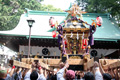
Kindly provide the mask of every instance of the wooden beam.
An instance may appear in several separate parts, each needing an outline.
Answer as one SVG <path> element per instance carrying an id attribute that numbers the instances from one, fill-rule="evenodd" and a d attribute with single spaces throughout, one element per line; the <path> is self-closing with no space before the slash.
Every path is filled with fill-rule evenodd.
<path id="1" fill-rule="evenodd" d="M 43 60 L 45 59 L 33 58 L 22 58 L 22 62 L 28 62 L 30 61 L 33 62 L 37 60 L 38 60 L 39 64 L 40 62 L 41 67 L 46 69 L 49 70 L 53 71 L 54 70 L 50 67 L 49 67 L 47 63 L 43 63 Z M 47 61 L 47 60 L 46 59 L 46 61 Z M 27 61 L 27 60 L 28 60 L 28 61 Z"/>
<path id="2" fill-rule="evenodd" d="M 48 62 L 50 66 L 57 65 L 58 67 L 61 61 L 61 59 L 48 59 Z"/>
<path id="3" fill-rule="evenodd" d="M 71 65 L 83 65 L 83 59 L 68 59 L 68 64 Z M 48 59 L 50 67 L 51 66 L 55 66 L 53 65 L 58 66 L 59 66 L 59 64 L 61 61 L 61 59 Z"/>
<path id="4" fill-rule="evenodd" d="M 88 61 L 86 67 L 87 65 L 87 69 L 91 69 L 89 68 L 93 67 L 94 63 L 94 58 L 93 58 Z"/>
<path id="5" fill-rule="evenodd" d="M 83 59 L 68 59 L 68 64 L 71 65 L 83 65 Z"/>
<path id="6" fill-rule="evenodd" d="M 31 68 L 31 65 L 29 64 L 27 64 L 23 62 L 18 62 L 20 61 L 13 60 L 13 65 L 19 67 L 27 68 Z"/>
<path id="7" fill-rule="evenodd" d="M 109 65 L 111 69 L 112 68 L 116 68 L 120 67 L 120 61 L 119 60 Z"/>
<path id="8" fill-rule="evenodd" d="M 109 64 L 105 65 L 102 66 L 104 70 L 108 70 L 109 68 Z"/>
<path id="9" fill-rule="evenodd" d="M 40 63 L 41 67 L 46 69 L 49 70 L 50 70 L 49 66 L 46 64 L 40 61 Z"/>
<path id="10" fill-rule="evenodd" d="M 115 68 L 120 67 L 120 59 L 99 59 L 99 61 L 102 65 L 103 69 L 108 69 L 108 68 L 112 69 Z M 104 61 L 107 62 L 105 65 Z"/>
<path id="11" fill-rule="evenodd" d="M 84 63 L 84 70 L 87 71 L 87 63 Z"/>
<path id="12" fill-rule="evenodd" d="M 32 58 L 30 59 L 22 58 L 22 62 L 26 62 L 26 60 L 32 60 L 30 61 L 34 62 L 34 60 L 38 60 L 39 62 L 43 62 L 43 60 L 47 60 L 45 61 L 47 62 L 49 66 L 59 66 L 59 65 L 61 61 L 61 59 L 46 59 Z M 68 59 L 68 64 L 71 65 L 83 65 L 83 59 Z"/>

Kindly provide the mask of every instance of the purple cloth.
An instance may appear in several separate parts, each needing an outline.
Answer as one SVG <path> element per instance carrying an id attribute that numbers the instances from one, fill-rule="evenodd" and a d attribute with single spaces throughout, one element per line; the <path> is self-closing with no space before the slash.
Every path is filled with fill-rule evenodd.
<path id="1" fill-rule="evenodd" d="M 94 26 L 90 25 L 90 34 L 88 44 L 89 45 L 91 46 L 94 45 L 94 39 L 93 35 L 96 30 L 95 26 L 93 25 Z"/>
<path id="2" fill-rule="evenodd" d="M 77 17 L 74 17 L 70 20 L 77 20 Z"/>
<path id="3" fill-rule="evenodd" d="M 61 50 L 61 43 L 62 39 L 61 36 L 63 35 L 59 34 L 58 37 L 58 42 L 59 50 Z"/>
<path id="4" fill-rule="evenodd" d="M 59 50 L 61 50 L 61 45 L 63 45 L 62 51 L 62 55 L 66 54 L 64 40 L 63 42 L 63 38 L 60 37 L 63 35 L 63 30 L 62 25 L 58 25 L 57 30 L 59 33 L 58 38 L 58 42 Z"/>
<path id="5" fill-rule="evenodd" d="M 67 22 L 69 22 L 74 20 L 78 20 L 77 17 L 72 17 L 72 18 L 67 20 Z"/>
<path id="6" fill-rule="evenodd" d="M 63 31 L 62 27 L 63 26 L 59 25 L 58 24 L 57 31 Z"/>

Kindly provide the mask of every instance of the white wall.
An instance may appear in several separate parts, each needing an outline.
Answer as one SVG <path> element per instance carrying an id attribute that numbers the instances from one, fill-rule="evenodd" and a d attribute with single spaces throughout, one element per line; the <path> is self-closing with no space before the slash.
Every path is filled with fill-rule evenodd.
<path id="1" fill-rule="evenodd" d="M 31 51 L 32 55 L 36 55 L 38 51 L 39 53 L 39 55 L 42 56 L 43 54 L 42 53 L 42 49 L 47 48 L 50 52 L 50 56 L 54 56 L 54 55 L 56 51 L 56 56 L 60 56 L 60 49 L 59 51 L 58 47 L 41 47 L 35 46 L 31 46 Z M 24 55 L 28 55 L 28 46 L 20 46 L 19 49 L 20 47 L 19 52 L 21 53 L 23 50 L 24 54 Z M 49 55 L 44 55 L 47 56 Z"/>
<path id="2" fill-rule="evenodd" d="M 90 53 L 92 50 L 96 50 L 98 54 L 97 55 L 96 57 L 101 57 L 101 54 L 103 54 L 103 56 L 109 55 L 110 54 L 120 49 L 90 49 Z M 92 57 L 92 56 L 91 55 L 91 57 Z"/>
<path id="3" fill-rule="evenodd" d="M 55 53 L 53 52 L 56 52 L 56 56 L 60 56 L 60 49 L 59 51 L 58 47 L 43 47 L 35 46 L 31 46 L 31 51 L 32 55 L 36 55 L 38 51 L 39 53 L 39 55 L 42 56 L 43 54 L 42 53 L 42 49 L 46 48 L 50 51 L 50 55 L 48 56 L 54 56 Z M 90 49 L 90 53 L 92 50 L 96 50 L 98 54 L 97 53 L 97 57 L 101 57 L 101 53 L 102 54 L 105 56 L 114 52 L 118 50 L 119 49 Z M 28 55 L 28 46 L 24 46 L 20 45 L 19 49 L 20 47 L 19 52 L 21 53 L 23 50 L 24 54 L 24 55 Z M 49 55 L 45 55 L 43 56 L 47 56 Z M 91 55 L 91 57 L 92 57 L 92 56 Z"/>

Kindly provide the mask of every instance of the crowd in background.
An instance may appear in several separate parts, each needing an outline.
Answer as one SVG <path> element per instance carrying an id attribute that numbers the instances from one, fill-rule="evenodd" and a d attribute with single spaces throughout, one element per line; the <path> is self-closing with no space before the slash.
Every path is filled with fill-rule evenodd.
<path id="1" fill-rule="evenodd" d="M 67 59 L 65 63 L 61 62 L 59 65 L 59 68 L 55 68 L 53 71 L 47 70 L 46 69 L 41 67 L 40 63 L 32 63 L 32 68 L 29 69 L 25 68 L 16 67 L 14 66 L 6 68 L 0 66 L 0 80 L 114 80 L 116 79 L 112 79 L 111 75 L 109 73 L 105 73 L 101 66 L 101 64 L 95 61 L 94 64 L 93 69 L 92 67 L 92 71 L 78 71 L 68 70 L 69 66 L 68 61 L 67 63 Z"/>

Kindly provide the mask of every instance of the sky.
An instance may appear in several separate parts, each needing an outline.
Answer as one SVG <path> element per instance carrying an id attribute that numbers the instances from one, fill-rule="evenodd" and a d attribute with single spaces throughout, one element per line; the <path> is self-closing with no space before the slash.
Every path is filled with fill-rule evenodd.
<path id="1" fill-rule="evenodd" d="M 52 5 L 57 8 L 62 8 L 60 9 L 65 10 L 69 8 L 71 1 L 72 3 L 76 0 L 45 0 L 41 3 L 47 5 L 49 5 L 47 4 Z"/>

